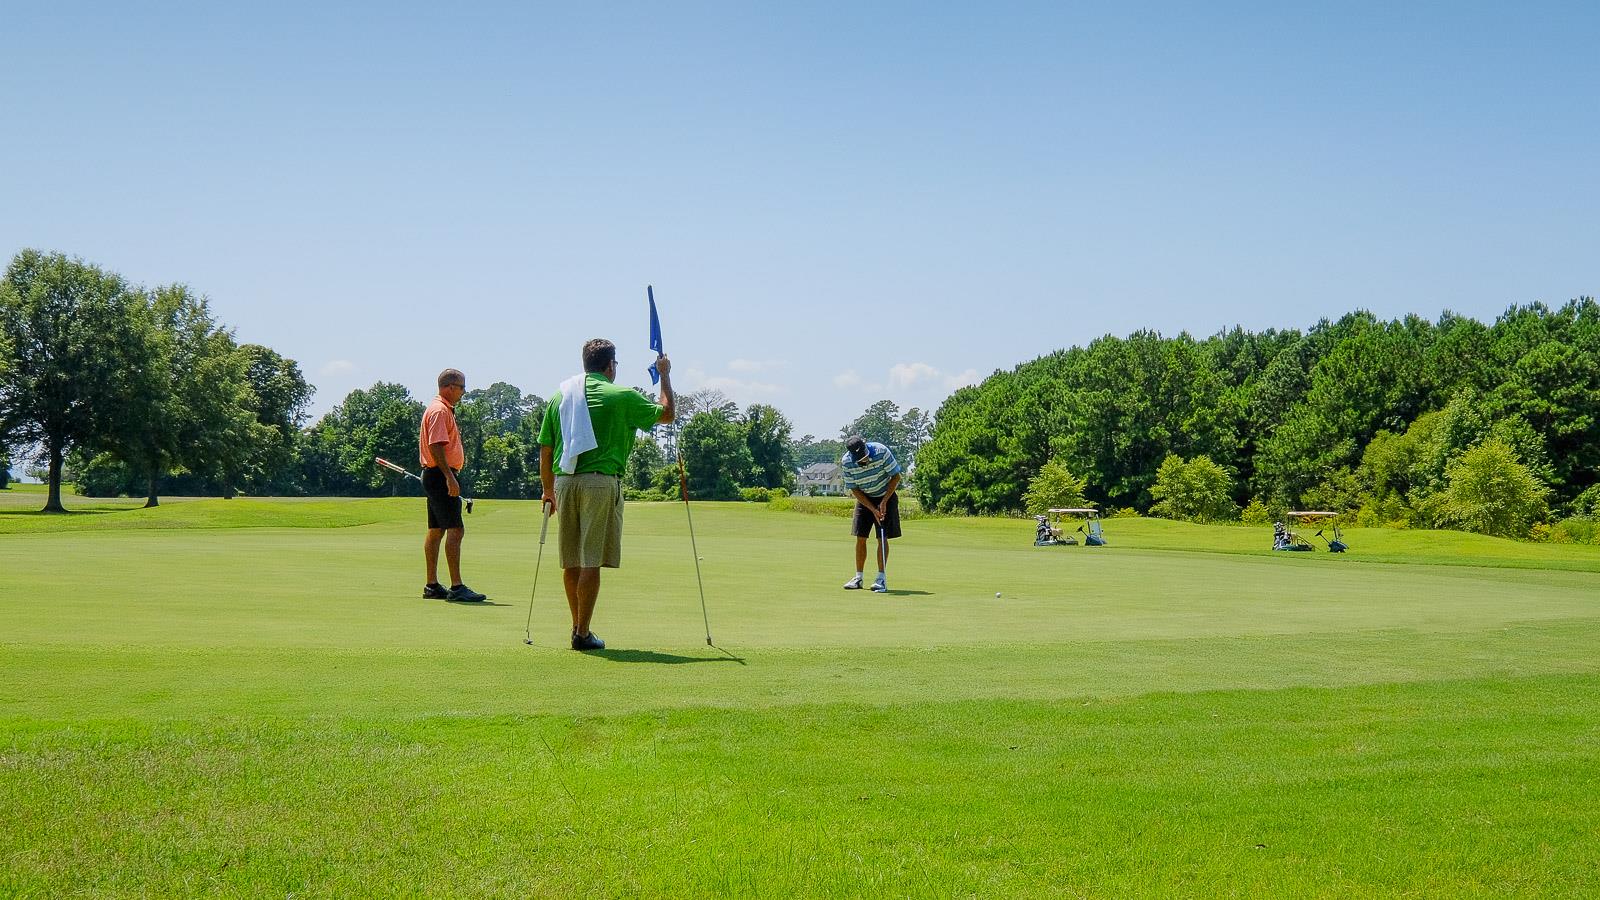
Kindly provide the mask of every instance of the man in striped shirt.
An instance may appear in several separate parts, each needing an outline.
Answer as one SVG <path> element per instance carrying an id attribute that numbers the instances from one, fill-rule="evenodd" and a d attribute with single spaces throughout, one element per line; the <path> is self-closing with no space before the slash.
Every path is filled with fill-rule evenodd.
<path id="1" fill-rule="evenodd" d="M 871 588 L 875 592 L 887 592 L 885 568 L 888 539 L 901 537 L 897 493 L 901 469 L 892 451 L 882 443 L 865 441 L 860 435 L 851 435 L 846 442 L 846 453 L 841 461 L 841 473 L 844 486 L 850 490 L 857 501 L 850 529 L 856 538 L 856 574 L 843 587 L 848 590 L 862 590 L 867 540 L 875 524 L 881 537 L 878 555 L 878 575 Z"/>

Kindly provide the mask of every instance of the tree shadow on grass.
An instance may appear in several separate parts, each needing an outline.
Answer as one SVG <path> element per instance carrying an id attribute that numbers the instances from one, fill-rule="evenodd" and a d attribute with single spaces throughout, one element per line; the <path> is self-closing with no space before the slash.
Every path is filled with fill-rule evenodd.
<path id="1" fill-rule="evenodd" d="M 30 507 L 28 508 L 0 508 L 0 516 L 11 516 L 49 518 L 64 518 L 105 514 L 122 512 L 145 508 L 143 507 L 126 507 L 75 509 L 69 509 L 65 512 L 47 511 Z"/>
<path id="2" fill-rule="evenodd" d="M 606 649 L 594 651 L 589 651 L 587 655 L 600 657 L 615 662 L 671 664 L 734 662 L 745 666 L 745 660 L 725 651 L 721 651 L 726 655 L 718 657 L 692 657 L 647 650 Z"/>

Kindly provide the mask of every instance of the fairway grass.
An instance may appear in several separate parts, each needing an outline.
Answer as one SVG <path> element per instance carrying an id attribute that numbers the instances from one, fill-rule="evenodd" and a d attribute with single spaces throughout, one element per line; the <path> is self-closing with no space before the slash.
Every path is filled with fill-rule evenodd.
<path id="1" fill-rule="evenodd" d="M 238 500 L 51 516 L 0 508 L 0 568 L 17 576 L 0 595 L 0 895 L 606 896 L 1580 896 L 1600 894 L 1600 549 L 1522 544 L 1453 533 L 1351 530 L 1352 554 L 1272 555 L 1265 530 L 1112 519 L 1107 548 L 1031 548 L 1031 521 L 936 519 L 912 521 L 890 560 L 891 595 L 839 591 L 851 570 L 845 522 L 745 505 L 698 504 L 694 514 L 716 647 L 706 647 L 681 504 L 629 504 L 625 568 L 607 574 L 595 626 L 611 648 L 598 655 L 567 651 L 553 529 L 532 617 L 535 647 L 521 644 L 538 534 L 535 504 L 482 501 L 468 523 L 465 575 L 496 604 L 473 606 L 419 600 L 419 500 Z"/>

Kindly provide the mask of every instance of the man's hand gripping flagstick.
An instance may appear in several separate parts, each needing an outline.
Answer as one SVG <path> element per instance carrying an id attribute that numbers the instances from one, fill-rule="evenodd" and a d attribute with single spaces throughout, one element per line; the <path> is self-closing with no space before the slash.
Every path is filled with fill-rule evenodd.
<path id="1" fill-rule="evenodd" d="M 680 472 L 680 494 L 684 502 L 699 593 L 705 627 L 707 646 L 715 646 L 711 635 L 702 579 L 690 508 L 685 466 L 677 441 L 678 427 L 675 423 L 672 430 L 674 455 L 677 459 Z M 659 358 L 665 354 L 659 319 L 653 295 L 653 287 L 647 285 L 650 315 L 650 349 L 654 350 Z M 653 362 L 648 371 L 653 385 L 660 383 L 660 373 Z"/>

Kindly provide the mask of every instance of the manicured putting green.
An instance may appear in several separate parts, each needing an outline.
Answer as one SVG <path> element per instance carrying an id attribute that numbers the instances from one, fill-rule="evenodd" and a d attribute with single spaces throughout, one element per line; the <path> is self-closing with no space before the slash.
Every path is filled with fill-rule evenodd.
<path id="1" fill-rule="evenodd" d="M 845 521 L 739 504 L 695 506 L 715 648 L 706 648 L 681 505 L 629 505 L 626 568 L 607 574 L 595 627 L 612 648 L 597 656 L 569 652 L 552 543 L 534 610 L 535 647 L 521 645 L 538 532 L 535 504 L 481 501 L 468 526 L 466 577 L 494 606 L 421 601 L 419 501 L 200 500 L 63 517 L 38 516 L 0 491 L 0 570 L 18 574 L 0 597 L 0 817 L 0 893 L 306 894 L 1039 895 L 1203 894 L 1569 896 L 1600 891 L 1600 819 L 1591 814 L 1600 768 L 1600 550 L 1521 544 L 1450 533 L 1352 530 L 1350 555 L 1271 555 L 1267 530 L 1112 519 L 1106 548 L 1032 548 L 1030 521 L 935 519 L 913 521 L 891 557 L 891 595 L 840 591 L 852 568 Z"/>

